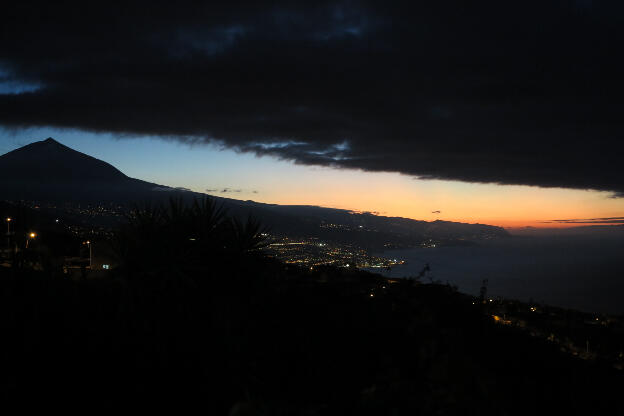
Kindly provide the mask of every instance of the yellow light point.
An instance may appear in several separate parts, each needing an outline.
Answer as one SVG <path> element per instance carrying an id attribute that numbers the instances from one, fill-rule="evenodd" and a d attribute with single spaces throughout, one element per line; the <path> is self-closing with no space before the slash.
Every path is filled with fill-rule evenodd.
<path id="1" fill-rule="evenodd" d="M 35 238 L 36 237 L 36 233 L 30 233 L 29 236 L 31 238 Z"/>
<path id="2" fill-rule="evenodd" d="M 6 219 L 7 222 L 11 222 L 12 220 L 12 218 L 8 217 Z"/>

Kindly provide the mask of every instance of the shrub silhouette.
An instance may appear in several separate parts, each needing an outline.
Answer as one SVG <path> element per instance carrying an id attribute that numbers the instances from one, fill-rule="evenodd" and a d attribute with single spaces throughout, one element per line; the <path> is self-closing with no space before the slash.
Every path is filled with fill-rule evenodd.
<path id="1" fill-rule="evenodd" d="M 129 278 L 163 276 L 172 274 L 177 276 L 220 269 L 231 261 L 240 261 L 257 253 L 264 243 L 266 230 L 259 221 L 250 216 L 243 222 L 238 218 L 228 216 L 225 210 L 209 198 L 194 200 L 190 205 L 181 200 L 171 199 L 167 205 L 146 205 L 142 207 L 136 207 L 129 213 L 127 223 L 119 229 L 114 238 L 113 244 L 121 274 Z"/>

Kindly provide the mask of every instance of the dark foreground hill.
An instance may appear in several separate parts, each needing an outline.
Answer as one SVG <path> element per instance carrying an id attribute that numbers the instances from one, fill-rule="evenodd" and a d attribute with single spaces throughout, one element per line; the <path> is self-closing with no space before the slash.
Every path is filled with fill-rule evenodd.
<path id="1" fill-rule="evenodd" d="M 0 325 L 4 337 L 0 347 L 1 382 L 4 394 L 36 396 L 52 393 L 109 402 L 125 397 L 153 405 L 166 398 L 198 403 L 204 411 L 233 415 L 418 414 L 466 415 L 587 414 L 621 414 L 623 376 L 611 368 L 570 358 L 549 344 L 513 330 L 494 327 L 466 297 L 445 286 L 432 285 L 390 284 L 379 277 L 362 272 L 326 268 L 308 272 L 268 262 L 246 260 L 226 269 L 202 272 L 187 281 L 174 276 L 147 282 L 123 278 L 76 282 L 33 271 L 0 270 Z"/>

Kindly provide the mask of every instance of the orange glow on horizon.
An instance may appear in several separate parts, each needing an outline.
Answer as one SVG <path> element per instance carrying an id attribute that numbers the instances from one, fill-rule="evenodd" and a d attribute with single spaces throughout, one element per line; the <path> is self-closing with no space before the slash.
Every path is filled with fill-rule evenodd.
<path id="1" fill-rule="evenodd" d="M 128 165 L 128 175 L 173 187 L 183 187 L 221 197 L 284 205 L 308 205 L 335 208 L 429 221 L 439 220 L 496 225 L 508 228 L 534 227 L 545 228 L 562 228 L 581 224 L 564 224 L 547 221 L 617 217 L 624 217 L 624 198 L 613 198 L 609 192 L 536 187 L 516 185 L 481 184 L 442 180 L 426 180 L 391 172 L 366 172 L 360 170 L 301 165 L 267 156 L 258 157 L 226 150 L 205 149 L 205 153 L 184 150 L 176 175 L 163 171 L 163 176 L 146 177 L 142 172 L 132 170 L 133 165 Z M 166 159 L 152 161 L 162 164 Z M 204 163 L 210 159 L 214 163 Z"/>
<path id="2" fill-rule="evenodd" d="M 145 147 L 145 154 L 141 164 L 137 164 L 135 158 L 117 160 L 110 160 L 129 176 L 173 187 L 182 187 L 221 197 L 284 205 L 309 205 L 377 213 L 386 216 L 394 216 L 429 221 L 440 220 L 497 225 L 508 228 L 534 227 L 545 228 L 562 228 L 583 224 L 566 224 L 547 221 L 618 217 L 624 217 L 624 198 L 614 198 L 607 192 L 553 188 L 540 188 L 527 186 L 467 183 L 444 180 L 423 180 L 410 176 L 386 172 L 366 172 L 361 170 L 301 165 L 269 156 L 258 156 L 221 148 L 217 146 L 196 147 L 147 138 L 141 142 L 115 142 L 116 149 L 123 145 L 128 151 L 114 154 L 133 154 L 137 143 Z M 100 140 L 92 140 L 92 147 L 78 150 L 101 150 Z M 110 154 L 95 154 L 108 161 Z M 85 140 L 81 134 L 80 144 Z"/>
<path id="3" fill-rule="evenodd" d="M 560 223 L 553 220 L 568 220 L 617 217 L 624 217 L 624 198 L 614 198 L 606 192 L 523 186 L 507 186 L 492 184 L 477 184 L 437 180 L 421 180 L 393 173 L 377 173 L 319 168 L 312 171 L 304 181 L 292 184 L 284 177 L 271 178 L 271 184 L 255 195 L 239 199 L 251 199 L 260 202 L 288 205 L 312 205 L 375 213 L 379 215 L 429 221 L 440 220 L 494 225 L 509 228 L 533 227 L 538 228 L 562 228 L 585 225 L 580 223 Z"/>

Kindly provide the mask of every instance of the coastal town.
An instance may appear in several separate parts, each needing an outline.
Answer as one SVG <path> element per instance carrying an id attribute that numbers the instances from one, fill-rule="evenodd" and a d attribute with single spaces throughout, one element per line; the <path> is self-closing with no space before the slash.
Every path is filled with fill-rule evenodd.
<path id="1" fill-rule="evenodd" d="M 382 268 L 386 269 L 405 264 L 403 260 L 392 258 L 387 258 L 377 255 L 373 255 L 367 251 L 354 245 L 329 242 L 314 238 L 306 238 L 296 239 L 283 236 L 267 235 L 268 243 L 263 250 L 268 255 L 283 261 L 288 264 L 297 264 L 303 266 L 312 267 L 322 265 L 330 265 L 339 267 L 374 268 Z"/>

